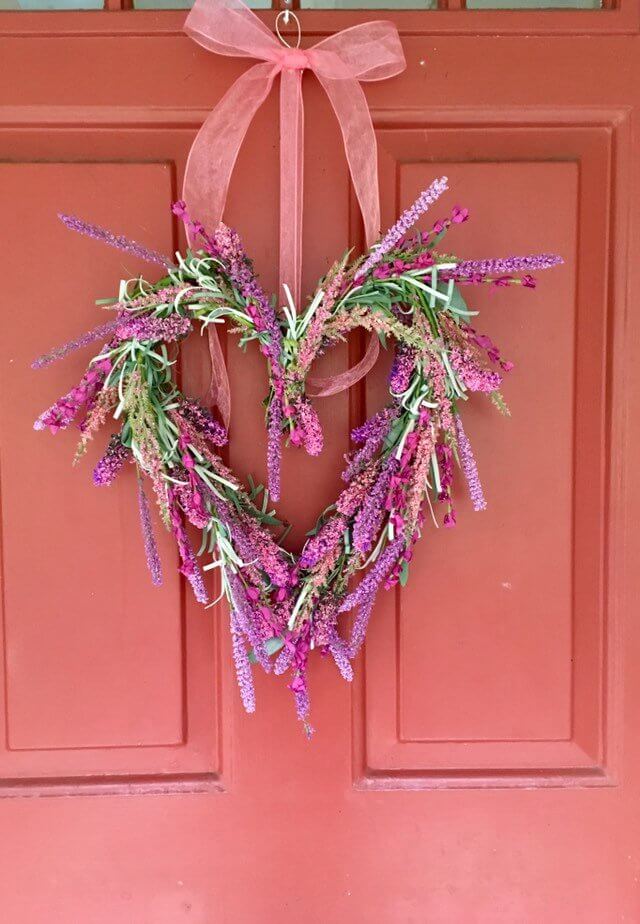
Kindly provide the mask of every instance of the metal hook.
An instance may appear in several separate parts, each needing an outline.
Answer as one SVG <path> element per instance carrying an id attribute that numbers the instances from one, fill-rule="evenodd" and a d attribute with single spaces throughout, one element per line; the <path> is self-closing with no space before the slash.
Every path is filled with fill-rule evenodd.
<path id="1" fill-rule="evenodd" d="M 299 48 L 301 43 L 301 25 L 300 21 L 295 13 L 288 9 L 280 11 L 276 16 L 275 25 L 275 30 L 278 38 L 282 44 L 289 48 L 294 47 Z M 291 19 L 295 22 L 297 30 L 297 40 L 295 46 L 291 46 L 284 36 L 281 34 L 279 26 L 281 18 L 286 27 Z"/>

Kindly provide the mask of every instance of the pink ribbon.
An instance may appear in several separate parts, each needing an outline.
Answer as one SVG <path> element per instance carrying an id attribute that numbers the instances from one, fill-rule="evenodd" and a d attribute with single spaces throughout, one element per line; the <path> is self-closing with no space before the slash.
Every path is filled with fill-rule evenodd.
<path id="1" fill-rule="evenodd" d="M 342 373 L 324 378 L 314 377 L 309 379 L 306 390 L 308 395 L 312 397 L 329 397 L 347 389 L 365 376 L 374 366 L 379 354 L 379 341 L 375 332 L 370 338 L 363 358 L 356 364 Z"/>
<path id="2" fill-rule="evenodd" d="M 241 0 L 196 0 L 184 26 L 187 34 L 203 47 L 218 54 L 261 59 L 234 83 L 203 124 L 194 141 L 186 165 L 183 194 L 191 213 L 213 230 L 219 225 L 224 211 L 231 174 L 242 142 L 255 114 L 268 95 L 276 77 L 280 73 L 280 195 L 279 290 L 286 282 L 299 308 L 301 279 L 303 163 L 304 156 L 302 84 L 303 72 L 308 69 L 315 74 L 327 94 L 339 123 L 353 184 L 361 208 L 367 244 L 371 246 L 379 234 L 380 218 L 377 167 L 377 148 L 373 125 L 360 82 L 386 79 L 401 72 L 406 65 L 396 26 L 383 20 L 360 24 L 338 33 L 305 50 L 282 45 L 275 36 Z M 374 348 L 371 344 L 365 359 L 373 366 L 371 355 Z M 353 369 L 346 374 L 353 384 Z M 342 390 L 333 383 L 331 393 Z"/>
<path id="3" fill-rule="evenodd" d="M 241 0 L 196 0 L 184 26 L 188 35 L 205 48 L 221 55 L 259 58 L 265 63 L 255 64 L 236 81 L 202 125 L 189 154 L 184 181 L 184 196 L 192 214 L 214 230 L 222 219 L 230 178 L 239 150 L 254 115 L 271 90 L 275 77 L 280 73 L 280 150 L 281 174 L 280 225 L 280 282 L 289 284 L 295 303 L 299 306 L 300 288 L 303 172 L 303 109 L 301 83 L 304 69 L 312 70 L 326 91 L 340 125 L 354 188 L 362 210 L 367 244 L 372 245 L 380 231 L 376 141 L 372 121 L 360 82 L 385 79 L 401 72 L 406 64 L 396 27 L 392 23 L 379 21 L 357 25 L 327 38 L 309 49 L 285 47 Z"/>

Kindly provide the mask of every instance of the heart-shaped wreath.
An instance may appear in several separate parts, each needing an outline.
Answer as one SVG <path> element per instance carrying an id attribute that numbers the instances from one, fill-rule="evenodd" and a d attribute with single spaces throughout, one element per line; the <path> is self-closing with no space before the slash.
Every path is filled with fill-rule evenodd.
<path id="1" fill-rule="evenodd" d="M 547 255 L 461 262 L 437 249 L 450 226 L 467 220 L 468 210 L 455 207 L 449 219 L 437 221 L 430 232 L 409 234 L 412 225 L 447 188 L 445 177 L 435 181 L 366 255 L 351 263 L 346 256 L 332 267 L 301 314 L 291 302 L 278 314 L 259 284 L 237 234 L 222 224 L 211 236 L 188 216 L 183 202 L 173 206 L 200 247 L 172 260 L 79 220 L 62 216 L 68 226 L 167 267 L 166 276 L 152 284 L 140 278 L 121 283 L 119 298 L 108 305 L 117 314 L 112 321 L 35 362 L 41 367 L 92 341 L 108 340 L 77 386 L 40 416 L 34 427 L 55 432 L 68 426 L 84 406 L 78 457 L 109 416 L 122 423 L 93 472 L 95 485 L 110 485 L 128 460 L 136 463 L 141 523 L 152 582 L 161 583 L 161 572 L 142 475 L 150 479 L 163 522 L 176 538 L 183 570 L 199 602 L 208 599 L 197 555 L 213 556 L 203 569 L 219 568 L 222 592 L 229 600 L 234 658 L 243 704 L 249 713 L 256 709 L 250 662 L 279 674 L 289 671 L 298 714 L 307 727 L 309 704 L 306 673 L 311 648 L 331 653 L 343 678 L 352 679 L 351 661 L 362 644 L 378 588 L 406 582 L 413 548 L 425 525 L 424 506 L 437 524 L 434 501 L 442 505 L 444 526 L 456 525 L 452 494 L 454 461 L 463 469 L 475 511 L 485 508 L 484 495 L 459 412 L 471 392 L 486 392 L 500 410 L 507 411 L 499 390 L 503 373 L 512 368 L 487 336 L 476 331 L 459 285 L 477 284 L 536 286 L 531 272 L 561 263 L 559 256 Z M 387 406 L 351 433 L 356 448 L 346 457 L 345 486 L 336 501 L 322 513 L 299 556 L 282 548 L 282 525 L 270 508 L 270 491 L 252 483 L 246 488 L 221 459 L 220 449 L 227 441 L 226 428 L 204 407 L 180 393 L 173 376 L 173 346 L 198 326 L 203 329 L 230 319 L 242 345 L 256 339 L 269 364 L 270 384 L 267 406 L 269 484 L 272 496 L 279 494 L 279 455 L 282 435 L 314 455 L 322 450 L 322 430 L 304 386 L 314 359 L 357 327 L 372 333 L 386 349 L 392 339 L 394 351 Z M 348 641 L 339 632 L 340 614 L 357 610 Z M 203 532 L 198 554 L 190 544 L 184 519 Z"/>

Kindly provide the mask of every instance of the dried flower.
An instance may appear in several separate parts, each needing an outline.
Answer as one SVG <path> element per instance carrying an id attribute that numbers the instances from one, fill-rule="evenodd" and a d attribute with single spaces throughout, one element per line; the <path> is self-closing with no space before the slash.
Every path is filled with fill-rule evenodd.
<path id="1" fill-rule="evenodd" d="M 251 667 L 242 635 L 237 626 L 233 612 L 231 618 L 231 629 L 232 647 L 237 681 L 243 705 L 247 713 L 254 713 L 256 707 L 255 692 Z"/>
<path id="2" fill-rule="evenodd" d="M 563 263 L 563 258 L 555 254 L 540 254 L 525 256 L 512 256 L 501 259 L 492 259 L 468 261 L 461 261 L 451 273 L 454 278 L 472 277 L 477 275 L 483 278 L 490 276 L 507 276 L 517 272 L 543 270 Z"/>
<path id="3" fill-rule="evenodd" d="M 174 315 L 166 318 L 149 317 L 145 316 L 127 317 L 120 320 L 116 329 L 116 335 L 119 340 L 158 341 L 172 342 L 182 339 L 188 335 L 193 327 L 189 318 Z"/>
<path id="4" fill-rule="evenodd" d="M 121 442 L 120 435 L 114 434 L 111 438 L 104 454 L 95 467 L 93 473 L 93 483 L 97 486 L 110 486 L 114 481 L 126 462 L 132 458 L 131 450 Z"/>
<path id="5" fill-rule="evenodd" d="M 320 528 L 316 534 L 307 541 L 299 561 L 300 567 L 307 569 L 315 567 L 322 558 L 333 551 L 338 542 L 342 539 L 347 524 L 345 517 L 339 514 L 332 517 Z"/>
<path id="6" fill-rule="evenodd" d="M 129 253 L 138 258 L 150 263 L 156 263 L 170 268 L 174 265 L 172 260 L 156 251 L 148 249 L 142 245 L 123 236 L 114 233 L 99 226 L 90 224 L 77 217 L 59 214 L 59 218 L 68 229 L 82 234 Z"/>
<path id="7" fill-rule="evenodd" d="M 37 358 L 32 364 L 32 369 L 37 369 L 46 367 L 59 360 L 64 358 L 71 353 L 99 340 L 106 340 L 112 335 L 119 323 L 117 318 L 104 324 L 100 325 L 77 338 L 69 341 L 63 345 Z"/>
<path id="8" fill-rule="evenodd" d="M 41 430 L 48 427 L 53 434 L 69 426 L 82 406 L 90 402 L 100 389 L 111 367 L 109 358 L 103 358 L 93 364 L 85 374 L 78 385 L 66 395 L 57 401 L 37 419 L 34 425 L 34 429 Z"/>
<path id="9" fill-rule="evenodd" d="M 423 191 L 409 208 L 405 210 L 399 219 L 386 234 L 379 243 L 372 248 L 369 257 L 359 269 L 356 282 L 360 280 L 375 266 L 379 263 L 382 257 L 396 246 L 408 231 L 429 208 L 448 188 L 447 176 L 435 180 L 428 188 Z"/>
<path id="10" fill-rule="evenodd" d="M 355 518 L 353 530 L 353 543 L 355 548 L 362 553 L 366 553 L 370 551 L 377 537 L 383 519 L 385 515 L 385 502 L 392 476 L 399 470 L 400 462 L 394 457 L 389 457 L 383 466 L 372 488 Z"/>
<path id="11" fill-rule="evenodd" d="M 471 445 L 464 430 L 460 416 L 456 414 L 455 419 L 455 425 L 461 466 L 467 482 L 474 510 L 478 511 L 486 509 L 487 506 L 482 487 L 479 477 L 475 459 Z"/>
<path id="12" fill-rule="evenodd" d="M 214 445 L 220 447 L 225 445 L 228 439 L 227 432 L 223 425 L 213 418 L 212 413 L 193 400 L 184 400 L 180 404 L 174 413 L 184 420 L 204 438 Z"/>
<path id="13" fill-rule="evenodd" d="M 142 478 L 138 475 L 138 496 L 140 520 L 148 569 L 151 575 L 152 583 L 157 586 L 162 585 L 162 570 L 157 545 L 155 540 L 148 501 L 144 489 Z"/>

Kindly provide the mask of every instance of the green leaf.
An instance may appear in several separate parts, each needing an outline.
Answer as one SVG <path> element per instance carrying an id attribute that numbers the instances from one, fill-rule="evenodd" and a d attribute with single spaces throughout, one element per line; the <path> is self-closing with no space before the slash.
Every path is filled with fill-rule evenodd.
<path id="1" fill-rule="evenodd" d="M 469 309 L 466 302 L 461 293 L 459 288 L 456 285 L 453 290 L 451 298 L 447 307 L 452 313 L 461 315 L 465 317 L 471 317 L 475 316 L 479 313 Z"/>
<path id="2" fill-rule="evenodd" d="M 284 640 L 280 637 L 275 637 L 265 641 L 264 646 L 266 652 L 268 656 L 271 656 L 282 648 L 284 644 Z M 257 660 L 254 649 L 250 649 L 248 653 L 248 658 L 251 664 L 257 663 Z"/>
<path id="3" fill-rule="evenodd" d="M 403 562 L 399 577 L 399 581 L 403 588 L 407 584 L 409 576 L 409 564 L 407 560 L 403 561 Z"/>
<path id="4" fill-rule="evenodd" d="M 468 307 L 466 302 L 458 286 L 454 286 L 453 292 L 450 301 L 450 306 L 455 310 L 459 310 L 468 311 Z"/>
<path id="5" fill-rule="evenodd" d="M 284 639 L 278 636 L 270 639 L 266 640 L 264 644 L 265 649 L 268 655 L 271 655 L 280 650 L 284 645 Z"/>

